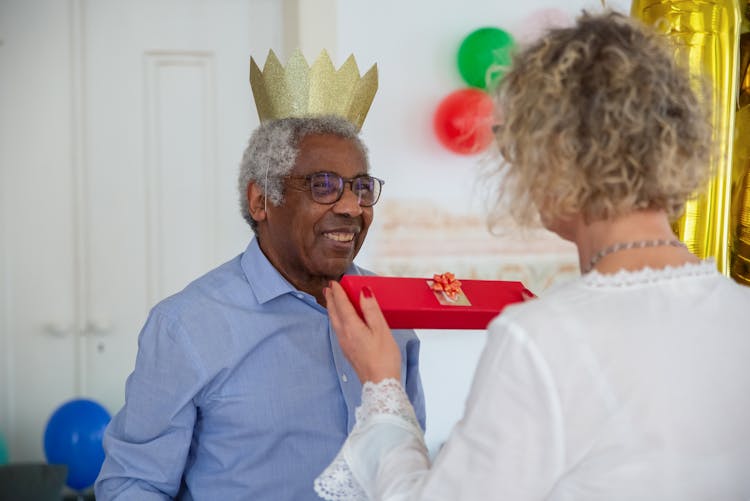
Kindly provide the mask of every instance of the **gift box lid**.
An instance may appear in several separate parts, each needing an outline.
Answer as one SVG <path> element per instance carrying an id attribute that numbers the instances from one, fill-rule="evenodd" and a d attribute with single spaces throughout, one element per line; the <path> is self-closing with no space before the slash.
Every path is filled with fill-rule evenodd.
<path id="1" fill-rule="evenodd" d="M 482 329 L 509 304 L 520 302 L 534 295 L 519 281 L 460 280 L 460 293 L 454 298 L 448 297 L 444 292 L 433 290 L 435 279 L 373 276 L 346 275 L 339 281 L 360 315 L 359 302 L 360 293 L 363 287 L 368 286 L 373 292 L 390 327 L 394 329 L 410 328 L 415 329 Z"/>

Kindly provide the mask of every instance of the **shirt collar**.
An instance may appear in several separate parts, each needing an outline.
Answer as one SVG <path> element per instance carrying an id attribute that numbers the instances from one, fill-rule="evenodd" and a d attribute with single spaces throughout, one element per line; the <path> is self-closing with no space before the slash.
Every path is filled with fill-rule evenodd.
<path id="1" fill-rule="evenodd" d="M 285 294 L 300 292 L 284 278 L 263 253 L 259 246 L 257 238 L 252 238 L 241 258 L 241 266 L 251 288 L 259 304 L 263 304 Z M 362 275 L 366 273 L 353 262 L 345 274 Z"/>

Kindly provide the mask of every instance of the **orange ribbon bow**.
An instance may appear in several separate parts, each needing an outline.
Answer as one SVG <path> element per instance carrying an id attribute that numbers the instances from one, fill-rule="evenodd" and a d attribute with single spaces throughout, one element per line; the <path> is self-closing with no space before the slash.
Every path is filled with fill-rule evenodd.
<path id="1" fill-rule="evenodd" d="M 455 278 L 454 274 L 448 272 L 441 274 L 434 274 L 433 279 L 432 290 L 439 292 L 443 292 L 449 299 L 454 300 L 461 292 L 461 282 Z"/>

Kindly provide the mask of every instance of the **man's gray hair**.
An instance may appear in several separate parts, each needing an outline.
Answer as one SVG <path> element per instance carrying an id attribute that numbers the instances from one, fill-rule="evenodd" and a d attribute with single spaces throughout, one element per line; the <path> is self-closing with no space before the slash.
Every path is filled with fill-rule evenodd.
<path id="1" fill-rule="evenodd" d="M 358 131 L 352 123 L 341 117 L 332 115 L 328 116 L 279 119 L 263 123 L 252 133 L 240 165 L 238 188 L 242 216 L 257 234 L 257 222 L 250 216 L 247 194 L 248 185 L 253 181 L 258 185 L 272 204 L 278 206 L 284 201 L 283 178 L 291 173 L 299 153 L 299 146 L 302 139 L 309 135 L 327 134 L 353 140 L 362 152 L 365 159 L 366 167 L 369 172 L 369 161 L 366 147 L 359 137 Z"/>

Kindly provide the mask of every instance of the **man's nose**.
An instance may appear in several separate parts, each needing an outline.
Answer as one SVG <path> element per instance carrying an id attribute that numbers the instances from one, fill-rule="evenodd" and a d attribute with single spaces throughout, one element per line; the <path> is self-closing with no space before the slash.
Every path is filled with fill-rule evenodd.
<path id="1" fill-rule="evenodd" d="M 363 209 L 359 203 L 358 196 L 351 190 L 351 182 L 346 182 L 340 199 L 333 205 L 333 211 L 338 214 L 344 214 L 352 217 L 356 217 L 362 214 Z"/>

